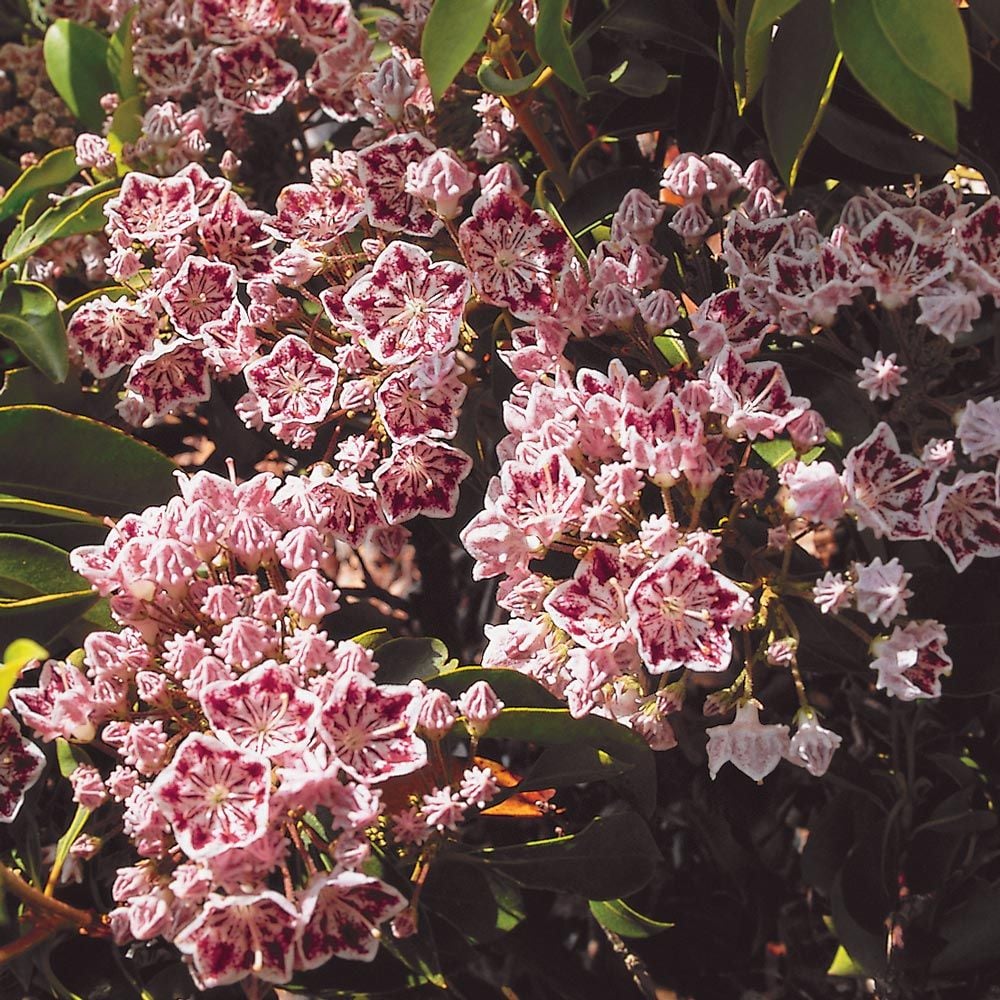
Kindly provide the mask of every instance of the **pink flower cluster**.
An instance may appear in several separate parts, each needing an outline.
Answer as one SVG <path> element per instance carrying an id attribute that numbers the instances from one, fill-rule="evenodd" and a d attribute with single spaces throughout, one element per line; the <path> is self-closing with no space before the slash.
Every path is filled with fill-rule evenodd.
<path id="1" fill-rule="evenodd" d="M 850 518 L 887 541 L 934 539 L 961 573 L 975 557 L 1000 556 L 996 464 L 1000 454 L 1000 405 L 988 398 L 957 413 L 956 439 L 930 439 L 917 458 L 899 445 L 892 412 L 838 464 L 814 458 L 826 443 L 827 424 L 806 398 L 795 395 L 781 363 L 768 358 L 770 344 L 810 335 L 871 289 L 882 310 L 899 309 L 914 299 L 922 325 L 951 342 L 979 312 L 952 326 L 926 310 L 944 296 L 991 294 L 969 234 L 987 232 L 992 202 L 971 214 L 952 189 L 941 187 L 909 199 L 873 192 L 848 204 L 832 238 L 823 238 L 810 215 L 784 216 L 773 177 L 760 162 L 744 173 L 726 158 L 684 156 L 668 168 L 663 185 L 684 202 L 670 222 L 694 246 L 715 224 L 723 227 L 722 258 L 735 285 L 704 300 L 686 320 L 674 295 L 658 286 L 664 259 L 649 245 L 663 210 L 639 191 L 627 195 L 611 223 L 611 238 L 590 255 L 588 272 L 569 269 L 555 290 L 556 312 L 523 315 L 534 325 L 513 329 L 511 349 L 499 353 L 520 379 L 503 411 L 509 435 L 497 447 L 502 466 L 487 492 L 484 509 L 462 532 L 477 578 L 502 577 L 498 600 L 511 620 L 488 627 L 483 663 L 526 671 L 568 702 L 574 715 L 596 711 L 635 727 L 658 749 L 674 745 L 668 714 L 678 710 L 684 691 L 677 670 L 725 672 L 733 661 L 732 629 L 770 628 L 767 662 L 794 666 L 795 637 L 785 616 L 761 618 L 754 604 L 762 581 L 732 576 L 729 546 L 742 544 L 733 529 L 740 521 L 764 520 L 769 550 L 781 552 L 786 566 L 798 538 Z M 826 613 L 853 609 L 894 630 L 872 646 L 878 688 L 905 699 L 940 695 L 940 679 L 952 669 L 940 623 L 906 619 L 907 578 L 898 561 L 857 564 L 847 578 L 830 573 L 816 585 L 816 601 Z M 605 372 L 572 365 L 572 335 L 620 337 L 647 368 L 639 377 L 615 360 Z M 925 389 L 879 351 L 858 370 L 873 400 L 885 401 Z M 689 324 L 703 361 L 667 370 L 651 344 L 652 336 Z M 777 476 L 751 459 L 756 442 L 785 438 L 798 457 L 780 462 Z M 787 587 L 784 571 L 772 563 L 768 586 Z M 789 750 L 786 728 L 781 755 L 803 764 L 802 755 Z M 723 733 L 715 731 L 709 754 L 721 752 Z M 910 326 L 914 346 L 927 334 Z"/>
<path id="2" fill-rule="evenodd" d="M 376 954 L 381 925 L 397 916 L 405 933 L 408 903 L 396 888 L 360 871 L 371 850 L 366 831 L 380 823 L 383 785 L 427 765 L 426 739 L 439 741 L 463 715 L 469 733 L 483 732 L 503 706 L 486 683 L 472 686 L 457 703 L 417 682 L 408 686 L 379 683 L 373 653 L 355 641 L 333 642 L 323 620 L 338 609 L 340 595 L 329 577 L 331 542 L 306 514 L 302 492 L 264 473 L 241 485 L 203 472 L 182 480 L 180 497 L 118 521 L 104 544 L 75 549 L 72 564 L 106 598 L 122 630 L 89 634 L 81 664 L 51 660 L 43 665 L 35 686 L 16 688 L 12 700 L 22 720 L 46 742 L 58 737 L 112 751 L 118 762 L 107 776 L 85 763 L 70 776 L 75 800 L 90 810 L 120 802 L 123 828 L 140 858 L 117 872 L 111 925 L 118 943 L 164 938 L 180 949 L 202 989 L 248 978 L 279 984 L 334 957 L 368 961 Z M 498 790 L 491 772 L 474 766 L 465 770 L 457 791 L 436 787 L 391 825 L 400 848 L 454 831 L 468 808 L 482 809 Z M 41 752 L 21 738 L 14 717 L 4 712 L 2 724 L 6 766 L 1 777 L 3 820 L 10 821 L 45 763 Z"/>

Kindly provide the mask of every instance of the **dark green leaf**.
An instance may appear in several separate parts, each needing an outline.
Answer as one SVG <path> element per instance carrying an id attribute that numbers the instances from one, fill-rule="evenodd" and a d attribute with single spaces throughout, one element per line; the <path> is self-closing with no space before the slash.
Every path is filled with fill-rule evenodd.
<path id="1" fill-rule="evenodd" d="M 491 870 L 505 875 L 526 888 L 547 889 L 577 894 L 592 900 L 615 899 L 638 891 L 650 881 L 661 858 L 658 848 L 645 823 L 635 814 L 621 813 L 595 819 L 579 833 L 510 847 L 488 848 L 465 855 L 455 855 L 456 860 L 484 863 Z"/>
<path id="2" fill-rule="evenodd" d="M 972 68 L 970 51 L 961 16 L 953 0 L 874 0 L 874 11 L 880 26 L 901 60 L 910 70 L 946 95 L 967 106 L 971 103 L 972 85 Z"/>
<path id="3" fill-rule="evenodd" d="M 945 914 L 941 919 L 937 931 L 946 944 L 931 960 L 931 970 L 938 975 L 953 975 L 995 963 L 1000 944 L 1000 891 L 993 887 L 979 884 L 975 893 L 968 899 Z"/>
<path id="4" fill-rule="evenodd" d="M 626 797 L 632 806 L 644 815 L 650 815 L 656 804 L 656 771 L 654 755 L 642 738 L 632 731 L 608 719 L 592 716 L 574 719 L 566 709 L 540 708 L 507 708 L 491 723 L 488 735 L 492 738 L 505 738 L 544 745 L 583 744 L 605 752 L 618 762 L 630 765 L 629 769 L 612 779 L 614 784 Z"/>
<path id="5" fill-rule="evenodd" d="M 152 448 L 120 431 L 88 418 L 68 414 L 45 406 L 13 406 L 0 409 L 0 493 L 73 507 L 101 516 L 117 516 L 165 501 L 175 493 L 174 464 Z"/>
<path id="6" fill-rule="evenodd" d="M 94 29 L 72 20 L 61 18 L 52 23 L 46 32 L 43 48 L 46 70 L 53 87 L 74 114 L 89 131 L 99 132 L 105 118 L 105 113 L 99 100 L 105 93 L 117 92 L 116 83 L 108 67 L 108 40 Z"/>
<path id="7" fill-rule="evenodd" d="M 109 72 L 116 83 L 116 90 L 123 102 L 139 96 L 138 82 L 134 73 L 133 56 L 133 38 L 132 27 L 137 7 L 132 5 L 122 18 L 118 28 L 109 40 L 107 52 L 107 63 Z"/>
<path id="8" fill-rule="evenodd" d="M 833 104 L 829 104 L 820 123 L 818 134 L 840 152 L 877 169 L 903 175 L 921 174 L 938 176 L 953 168 L 953 159 L 934 145 L 913 139 L 901 129 L 894 132 L 852 117 Z"/>
<path id="9" fill-rule="evenodd" d="M 532 72 L 526 75 L 512 79 L 500 73 L 495 69 L 496 63 L 490 58 L 484 57 L 477 71 L 477 79 L 485 91 L 502 96 L 514 96 L 530 88 L 538 78 L 545 67 L 540 65 Z"/>
<path id="10" fill-rule="evenodd" d="M 485 34 L 497 0 L 435 0 L 425 26 L 421 42 L 421 55 L 435 101 L 439 101 L 444 92 L 476 50 Z"/>
<path id="11" fill-rule="evenodd" d="M 56 547 L 26 536 L 0 533 L 0 647 L 26 636 L 46 646 L 69 625 L 96 605 L 99 599 L 86 582 L 69 568 L 67 552 Z"/>
<path id="12" fill-rule="evenodd" d="M 55 295 L 45 286 L 36 282 L 16 281 L 9 285 L 0 297 L 0 334 L 15 345 L 24 357 L 52 381 L 58 383 L 65 381 L 69 369 L 68 348 L 65 328 Z"/>
<path id="13" fill-rule="evenodd" d="M 833 33 L 828 0 L 803 0 L 783 17 L 771 46 L 768 73 L 763 90 L 763 112 L 764 124 L 773 157 L 782 176 L 790 187 L 794 185 L 802 159 L 817 129 L 829 99 L 840 63 L 840 59 Z"/>
<path id="14" fill-rule="evenodd" d="M 604 901 L 591 901 L 589 907 L 592 914 L 602 927 L 623 938 L 648 938 L 674 926 L 672 923 L 657 921 L 643 915 L 620 899 Z"/>
<path id="15" fill-rule="evenodd" d="M 33 196 L 62 187 L 79 173 L 74 147 L 67 147 L 51 151 L 38 162 L 21 173 L 0 200 L 0 222 L 17 214 Z"/>
<path id="16" fill-rule="evenodd" d="M 420 899 L 422 905 L 445 920 L 462 933 L 465 938 L 475 944 L 487 943 L 509 932 L 523 920 L 525 915 L 520 890 L 508 880 L 498 876 L 484 866 L 474 866 L 451 861 L 444 853 L 430 868 Z"/>
<path id="17" fill-rule="evenodd" d="M 513 669 L 472 667 L 462 667 L 434 678 L 428 682 L 428 686 L 443 690 L 455 699 L 473 684 L 481 680 L 488 682 L 508 708 L 559 708 L 562 703 L 533 679 Z"/>
<path id="18" fill-rule="evenodd" d="M 796 6 L 799 0 L 753 0 L 752 9 L 747 22 L 747 33 L 757 34 L 763 32 L 769 32 L 774 23 Z"/>
<path id="19" fill-rule="evenodd" d="M 427 681 L 439 676 L 448 661 L 448 649 L 440 640 L 432 638 L 395 638 L 379 644 L 373 652 L 378 668 L 378 683 L 405 684 L 414 679 Z"/>
<path id="20" fill-rule="evenodd" d="M 100 231 L 107 222 L 103 209 L 107 201 L 116 194 L 116 181 L 108 181 L 62 199 L 59 204 L 45 211 L 31 224 L 22 229 L 16 229 L 4 248 L 5 264 L 15 263 L 30 256 L 55 239 Z"/>
<path id="21" fill-rule="evenodd" d="M 663 93 L 671 80 L 671 76 L 664 67 L 657 62 L 638 54 L 630 54 L 628 58 L 613 70 L 607 79 L 618 90 L 627 95 L 637 97 L 650 97 Z"/>
<path id="22" fill-rule="evenodd" d="M 833 6 L 833 19 L 837 41 L 850 71 L 872 96 L 900 121 L 949 151 L 957 150 L 957 119 L 953 100 L 916 73 L 904 62 L 882 28 L 875 14 L 874 0 L 836 0 Z"/>
<path id="23" fill-rule="evenodd" d="M 564 15 L 567 5 L 567 0 L 538 0 L 538 15 L 535 28 L 535 43 L 539 56 L 545 64 L 551 66 L 556 76 L 580 94 L 586 94 L 586 88 L 567 39 L 564 23 Z"/>
<path id="24" fill-rule="evenodd" d="M 771 44 L 771 21 L 756 30 L 750 30 L 750 21 L 760 5 L 760 0 L 737 0 L 734 17 L 733 73 L 738 113 L 742 115 L 746 107 L 753 99 L 764 81 Z"/>
<path id="25" fill-rule="evenodd" d="M 632 768 L 632 764 L 615 758 L 606 751 L 583 743 L 571 743 L 546 747 L 515 788 L 517 792 L 556 788 L 602 780 L 613 780 Z"/>

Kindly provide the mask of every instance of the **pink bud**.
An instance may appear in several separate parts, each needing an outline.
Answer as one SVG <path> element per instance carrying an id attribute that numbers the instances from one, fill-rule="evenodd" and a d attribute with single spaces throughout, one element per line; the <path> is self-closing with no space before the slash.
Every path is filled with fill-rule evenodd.
<path id="1" fill-rule="evenodd" d="M 503 710 L 504 704 L 498 697 L 490 685 L 485 681 L 478 681 L 463 693 L 456 702 L 457 706 L 465 718 L 468 727 L 476 736 L 482 736 L 486 731 L 490 723 Z"/>
<path id="2" fill-rule="evenodd" d="M 393 57 L 384 61 L 375 76 L 368 86 L 372 101 L 387 117 L 394 121 L 398 120 L 402 115 L 405 102 L 415 92 L 416 84 L 401 62 Z"/>
<path id="3" fill-rule="evenodd" d="M 455 219 L 461 212 L 461 200 L 473 188 L 475 177 L 450 149 L 440 149 L 419 163 L 411 163 L 407 168 L 405 188 L 408 193 L 423 200 L 434 204 L 437 214 L 446 219 Z"/>

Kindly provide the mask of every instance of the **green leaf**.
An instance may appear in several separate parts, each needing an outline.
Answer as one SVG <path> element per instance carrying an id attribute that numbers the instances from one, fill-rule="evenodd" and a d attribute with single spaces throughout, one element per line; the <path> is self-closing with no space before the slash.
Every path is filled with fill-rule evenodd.
<path id="1" fill-rule="evenodd" d="M 804 155 L 815 134 L 831 94 L 840 63 L 840 57 L 833 33 L 828 0 L 803 0 L 783 17 L 771 46 L 768 74 L 763 89 L 763 117 L 765 130 L 776 165 L 789 187 L 794 185 Z"/>
<path id="2" fill-rule="evenodd" d="M 455 699 L 477 681 L 487 681 L 508 708 L 559 708 L 563 704 L 533 679 L 513 669 L 472 667 L 463 667 L 438 676 L 427 682 L 429 687 L 442 690 Z"/>
<path id="3" fill-rule="evenodd" d="M 5 259 L 0 269 L 27 258 L 52 241 L 67 236 L 96 232 L 102 229 L 107 221 L 104 212 L 105 203 L 116 194 L 117 181 L 107 181 L 62 199 L 59 204 L 45 211 L 31 224 L 22 229 L 14 231 L 4 248 Z"/>
<path id="4" fill-rule="evenodd" d="M 848 67 L 857 80 L 879 103 L 904 124 L 951 152 L 957 151 L 957 118 L 953 100 L 915 72 L 905 63 L 884 31 L 875 13 L 874 0 L 834 0 L 833 19 L 836 38 Z"/>
<path id="5" fill-rule="evenodd" d="M 827 108 L 819 127 L 818 134 L 840 152 L 877 169 L 907 176 L 916 173 L 928 175 L 944 174 L 954 166 L 953 159 L 932 144 L 911 138 L 903 129 L 896 126 L 894 131 L 854 118 L 832 103 Z"/>
<path id="6" fill-rule="evenodd" d="M 564 28 L 564 15 L 567 5 L 567 0 L 538 0 L 538 15 L 535 28 L 535 42 L 538 53 L 543 62 L 551 67 L 556 76 L 580 94 L 586 95 L 586 87 L 578 68 Z"/>
<path id="7" fill-rule="evenodd" d="M 754 98 L 763 82 L 766 72 L 771 43 L 771 22 L 761 30 L 751 31 L 748 25 L 759 4 L 754 0 L 737 0 L 734 18 L 733 74 L 738 113 L 742 116 L 746 107 Z"/>
<path id="8" fill-rule="evenodd" d="M 120 155 L 125 143 L 133 143 L 140 137 L 142 129 L 142 116 L 144 109 L 144 98 L 140 95 L 136 95 L 122 101 L 114 111 L 108 136 L 108 142 L 111 153 L 120 159 Z M 120 175 L 125 168 L 119 165 Z"/>
<path id="9" fill-rule="evenodd" d="M 6 647 L 3 656 L 3 662 L 0 666 L 0 707 L 6 706 L 10 691 L 25 667 L 31 660 L 44 660 L 48 655 L 48 651 L 39 644 L 30 639 L 24 638 L 17 638 Z"/>
<path id="10" fill-rule="evenodd" d="M 15 345 L 24 357 L 54 383 L 65 381 L 69 368 L 68 347 L 65 326 L 59 311 L 56 297 L 50 289 L 40 283 L 25 281 L 15 281 L 8 286 L 0 297 L 0 334 Z"/>
<path id="11" fill-rule="evenodd" d="M 99 527 L 105 526 L 103 519 L 80 509 L 56 504 L 50 504 L 0 493 L 0 509 L 20 511 L 39 515 L 56 520 L 69 521 Z"/>
<path id="12" fill-rule="evenodd" d="M 795 458 L 796 452 L 794 447 L 790 440 L 781 438 L 777 438 L 767 441 L 758 441 L 752 447 L 753 452 L 759 456 L 766 464 L 773 468 L 778 469 L 787 462 Z"/>
<path id="13" fill-rule="evenodd" d="M 647 825 L 633 813 L 619 813 L 595 819 L 578 834 L 531 842 L 509 847 L 490 848 L 452 857 L 463 862 L 475 861 L 527 888 L 569 892 L 593 900 L 615 899 L 638 891 L 652 879 L 661 856 Z"/>
<path id="14" fill-rule="evenodd" d="M 829 976 L 859 977 L 865 975 L 864 968 L 853 959 L 843 945 L 839 945 L 832 961 L 826 973 Z"/>
<path id="15" fill-rule="evenodd" d="M 93 608 L 100 600 L 86 582 L 69 568 L 67 552 L 45 542 L 25 536 L 3 533 L 0 537 L 0 644 L 12 643 L 16 639 L 26 637 L 46 645 L 77 619 Z"/>
<path id="16" fill-rule="evenodd" d="M 172 462 L 154 449 L 116 429 L 85 417 L 69 414 L 44 406 L 27 405 L 0 408 L 0 493 L 84 510 L 94 515 L 117 517 L 167 500 L 176 493 Z"/>
<path id="17" fill-rule="evenodd" d="M 546 747 L 515 788 L 517 792 L 566 787 L 570 785 L 583 784 L 599 780 L 613 780 L 632 768 L 632 763 L 619 760 L 604 750 L 582 743 L 571 743 Z"/>
<path id="18" fill-rule="evenodd" d="M 435 0 L 426 22 L 421 42 L 421 55 L 435 101 L 440 101 L 443 94 L 475 51 L 485 35 L 497 0 Z"/>
<path id="19" fill-rule="evenodd" d="M 515 928 L 525 917 L 520 889 L 508 880 L 498 876 L 485 867 L 469 865 L 451 861 L 445 852 L 431 865 L 420 898 L 421 905 L 441 917 L 462 933 L 464 938 L 475 944 L 483 944 L 497 939 Z"/>
<path id="20" fill-rule="evenodd" d="M 800 0 L 753 0 L 752 10 L 748 17 L 747 30 L 748 34 L 756 34 L 770 31 L 774 23 L 786 14 L 800 2 Z"/>
<path id="21" fill-rule="evenodd" d="M 968 41 L 959 11 L 953 0 L 874 0 L 874 12 L 879 24 L 898 56 L 909 69 L 941 92 L 968 107 L 972 101 L 972 67 Z"/>
<path id="22" fill-rule="evenodd" d="M 575 719 L 563 708 L 506 708 L 491 723 L 488 732 L 489 738 L 504 738 L 545 745 L 582 744 L 603 751 L 617 762 L 628 765 L 628 769 L 612 777 L 610 769 L 604 774 L 642 815 L 651 815 L 656 803 L 656 768 L 654 755 L 642 738 L 632 731 L 608 719 L 592 716 Z"/>
<path id="23" fill-rule="evenodd" d="M 602 927 L 624 938 L 648 938 L 673 927 L 672 923 L 658 921 L 643 915 L 620 899 L 604 901 L 591 901 L 589 907 L 592 914 Z"/>
<path id="24" fill-rule="evenodd" d="M 51 151 L 38 162 L 21 173 L 0 200 L 0 222 L 17 214 L 33 196 L 62 187 L 79 173 L 74 147 L 67 147 Z"/>
<path id="25" fill-rule="evenodd" d="M 660 353 L 672 367 L 681 365 L 690 366 L 690 358 L 682 340 L 678 335 L 669 332 L 653 338 L 654 345 Z"/>
<path id="26" fill-rule="evenodd" d="M 121 19 L 118 28 L 109 41 L 107 51 L 107 62 L 108 70 L 115 82 L 115 89 L 124 102 L 139 96 L 138 81 L 134 73 L 133 52 L 133 37 L 132 28 L 137 6 L 132 6 Z"/>
<path id="27" fill-rule="evenodd" d="M 442 672 L 449 659 L 447 647 L 440 640 L 432 638 L 415 638 L 404 637 L 389 640 L 378 645 L 373 652 L 378 668 L 378 683 L 405 684 L 414 679 L 431 680 Z"/>
<path id="28" fill-rule="evenodd" d="M 477 71 L 477 79 L 485 91 L 502 96 L 514 96 L 525 91 L 531 87 L 546 67 L 540 66 L 530 73 L 526 75 L 512 79 L 500 73 L 495 69 L 496 63 L 488 56 L 483 58 Z"/>
<path id="29" fill-rule="evenodd" d="M 108 40 L 94 29 L 66 18 L 61 18 L 52 23 L 46 32 L 43 47 L 46 70 L 53 87 L 74 114 L 89 131 L 99 132 L 106 117 L 99 100 L 105 93 L 117 92 L 116 83 L 108 67 Z"/>

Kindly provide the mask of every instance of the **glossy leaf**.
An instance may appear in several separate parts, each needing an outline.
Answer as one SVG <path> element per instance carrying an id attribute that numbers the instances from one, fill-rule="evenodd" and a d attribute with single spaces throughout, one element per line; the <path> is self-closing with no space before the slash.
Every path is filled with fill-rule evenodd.
<path id="1" fill-rule="evenodd" d="M 51 24 L 46 33 L 43 46 L 46 71 L 55 90 L 87 130 L 99 132 L 106 116 L 99 99 L 106 93 L 117 92 L 116 83 L 108 66 L 108 40 L 93 28 L 66 18 L 60 18 Z"/>
<path id="2" fill-rule="evenodd" d="M 45 211 L 31 224 L 14 232 L 4 248 L 4 267 L 29 257 L 53 240 L 69 236 L 97 232 L 107 224 L 103 206 L 115 195 L 116 182 L 108 181 L 62 199 L 59 204 Z"/>
<path id="3" fill-rule="evenodd" d="M 497 0 L 435 0 L 427 19 L 421 41 L 421 54 L 435 101 L 439 101 L 444 92 L 476 50 L 485 34 Z"/>
<path id="4" fill-rule="evenodd" d="M 572 743 L 546 747 L 517 786 L 520 792 L 542 789 L 557 788 L 603 780 L 613 780 L 632 768 L 632 764 L 615 758 L 605 750 L 582 743 Z"/>
<path id="5" fill-rule="evenodd" d="M 26 360 L 53 382 L 60 383 L 65 380 L 69 369 L 68 346 L 65 327 L 55 295 L 48 287 L 37 282 L 15 281 L 8 286 L 0 297 L 0 334 L 16 346 Z"/>
<path id="6" fill-rule="evenodd" d="M 31 198 L 39 194 L 60 188 L 76 176 L 79 172 L 73 147 L 66 147 L 49 152 L 35 164 L 21 173 L 0 200 L 0 222 L 17 214 Z"/>
<path id="7" fill-rule="evenodd" d="M 115 89 L 124 102 L 139 96 L 139 84 L 134 72 L 133 53 L 133 37 L 132 28 L 137 6 L 132 6 L 125 13 L 117 29 L 108 42 L 107 55 L 107 67 L 115 83 Z"/>
<path id="8" fill-rule="evenodd" d="M 819 126 L 818 134 L 840 152 L 877 169 L 906 176 L 916 173 L 930 175 L 943 174 L 953 167 L 953 159 L 934 145 L 911 138 L 901 127 L 892 131 L 850 116 L 834 104 L 829 104 Z"/>
<path id="9" fill-rule="evenodd" d="M 836 0 L 833 6 L 833 19 L 837 41 L 850 71 L 874 98 L 903 123 L 949 151 L 957 150 L 957 116 L 952 99 L 911 69 L 903 60 L 883 29 L 875 14 L 874 0 Z"/>
<path id="10" fill-rule="evenodd" d="M 798 4 L 801 0 L 752 0 L 752 10 L 747 20 L 747 33 L 754 34 L 769 31 L 773 25 L 777 21 Z"/>
<path id="11" fill-rule="evenodd" d="M 672 923 L 658 921 L 643 915 L 631 907 L 621 899 L 602 901 L 591 901 L 589 907 L 592 914 L 602 927 L 623 938 L 646 938 L 651 937 L 673 927 Z"/>
<path id="12" fill-rule="evenodd" d="M 833 34 L 828 0 L 804 0 L 783 17 L 771 46 L 768 75 L 763 88 L 763 115 L 765 129 L 775 162 L 783 178 L 790 187 L 794 185 L 804 155 L 814 136 L 829 99 L 841 60 Z"/>
<path id="13" fill-rule="evenodd" d="M 873 5 L 878 23 L 900 58 L 909 69 L 943 93 L 968 107 L 972 94 L 972 68 L 970 51 L 961 16 L 953 0 L 874 0 Z"/>
<path id="14" fill-rule="evenodd" d="M 10 691 L 27 664 L 34 660 L 44 660 L 48 654 L 46 649 L 33 640 L 25 638 L 18 638 L 11 642 L 4 651 L 3 662 L 0 666 L 0 707 L 6 706 Z"/>
<path id="15" fill-rule="evenodd" d="M 595 819 L 578 834 L 531 842 L 510 847 L 488 848 L 465 855 L 455 855 L 456 859 L 478 862 L 528 888 L 569 892 L 593 900 L 615 899 L 638 891 L 651 880 L 662 857 L 645 823 L 633 813 L 619 813 Z"/>
<path id="16" fill-rule="evenodd" d="M 495 61 L 488 57 L 484 57 L 477 71 L 477 79 L 485 91 L 502 96 L 513 96 L 522 93 L 531 87 L 546 67 L 540 66 L 530 73 L 523 76 L 512 79 L 497 71 Z"/>
<path id="17" fill-rule="evenodd" d="M 85 417 L 65 413 L 47 406 L 29 406 L 0 407 L 0 493 L 71 507 L 99 516 L 118 516 L 166 501 L 175 491 L 172 462 L 150 447 L 118 430 Z"/>
<path id="18" fill-rule="evenodd" d="M 543 62 L 551 67 L 557 77 L 580 94 L 586 94 L 586 88 L 568 41 L 564 25 L 564 15 L 567 5 L 567 0 L 538 0 L 538 15 L 535 28 L 535 42 L 538 53 Z"/>
<path id="19" fill-rule="evenodd" d="M 751 31 L 748 25 L 758 5 L 756 0 L 737 0 L 734 17 L 733 73 L 738 113 L 742 115 L 747 105 L 754 99 L 764 80 L 771 43 L 771 23 L 766 24 L 762 29 Z"/>
<path id="20" fill-rule="evenodd" d="M 613 778 L 614 785 L 642 815 L 650 815 L 656 803 L 656 771 L 653 753 L 643 739 L 630 730 L 608 719 L 592 716 L 574 719 L 566 709 L 544 708 L 511 708 L 507 707 L 490 724 L 489 734 L 490 738 L 504 738 L 547 745 L 582 744 L 604 751 L 617 761 L 629 765 L 629 769 Z"/>
<path id="21" fill-rule="evenodd" d="M 432 638 L 413 638 L 406 637 L 388 640 L 377 645 L 373 650 L 375 659 L 378 664 L 378 683 L 405 684 L 414 679 L 431 680 L 443 671 L 449 659 L 447 647 L 440 640 Z"/>
<path id="22" fill-rule="evenodd" d="M 443 690 L 455 699 L 477 681 L 484 680 L 488 682 L 508 708 L 557 708 L 562 703 L 533 679 L 512 669 L 472 667 L 462 667 L 429 680 L 427 686 Z"/>
<path id="23" fill-rule="evenodd" d="M 19 638 L 25 637 L 46 645 L 76 619 L 95 606 L 99 599 L 86 582 L 70 569 L 66 551 L 27 536 L 0 533 L 0 644 L 10 643 Z"/>

